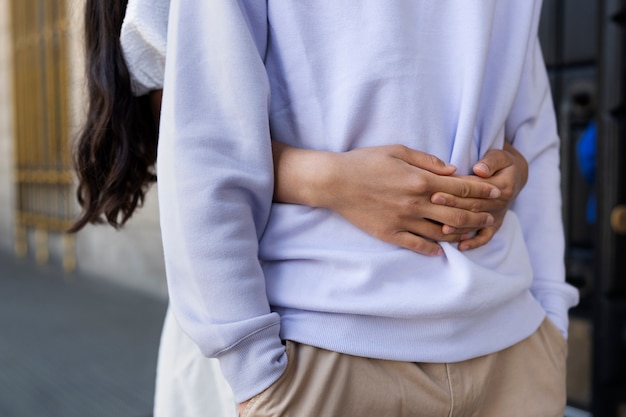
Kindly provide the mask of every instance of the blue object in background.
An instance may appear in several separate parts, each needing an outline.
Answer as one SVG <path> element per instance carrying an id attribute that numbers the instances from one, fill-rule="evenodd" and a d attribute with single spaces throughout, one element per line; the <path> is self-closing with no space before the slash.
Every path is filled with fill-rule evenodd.
<path id="1" fill-rule="evenodd" d="M 596 149 L 597 127 L 596 123 L 591 121 L 579 139 L 576 148 L 577 159 L 579 167 L 585 179 L 591 188 L 587 203 L 587 211 L 586 216 L 588 224 L 594 224 L 596 220 L 596 197 L 594 188 L 596 175 Z"/>

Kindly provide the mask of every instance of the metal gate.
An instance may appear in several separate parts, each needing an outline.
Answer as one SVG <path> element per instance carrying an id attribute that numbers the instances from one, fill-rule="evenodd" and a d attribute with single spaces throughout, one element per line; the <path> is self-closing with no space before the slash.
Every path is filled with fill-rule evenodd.
<path id="1" fill-rule="evenodd" d="M 30 236 L 34 237 L 35 254 L 38 262 L 43 263 L 49 259 L 48 233 L 60 233 L 63 244 L 63 266 L 70 271 L 75 268 L 74 238 L 63 233 L 70 225 L 74 216 L 73 198 L 73 176 L 70 163 L 68 97 L 68 66 L 67 51 L 68 22 L 65 0 L 11 0 L 9 5 L 11 13 L 13 58 L 15 131 L 14 135 L 16 196 L 15 219 L 15 249 L 17 254 L 23 256 L 28 252 Z"/>
<path id="2" fill-rule="evenodd" d="M 564 215 L 567 247 L 566 260 L 568 280 L 581 290 L 581 304 L 571 311 L 568 397 L 570 404 L 581 412 L 575 415 L 592 415 L 596 417 L 621 417 L 626 415 L 626 77 L 626 3 L 621 0 L 544 0 L 542 42 L 551 78 L 562 142 L 562 160 Z M 587 144 L 588 162 L 593 165 L 595 176 L 584 175 L 581 166 L 581 143 L 588 140 L 591 122 L 595 122 L 594 141 Z"/>
<path id="3" fill-rule="evenodd" d="M 600 3 L 599 15 L 600 19 L 599 90 L 597 164 L 598 221 L 596 263 L 595 271 L 597 275 L 594 302 L 594 388 L 593 411 L 596 416 L 626 415 L 626 106 L 626 83 L 624 69 L 626 62 L 626 5 L 623 1 L 605 0 Z"/>

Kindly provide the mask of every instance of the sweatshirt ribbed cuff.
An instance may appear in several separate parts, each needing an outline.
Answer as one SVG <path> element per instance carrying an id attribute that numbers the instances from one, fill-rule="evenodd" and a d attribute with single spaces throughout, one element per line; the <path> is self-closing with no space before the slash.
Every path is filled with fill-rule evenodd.
<path id="1" fill-rule="evenodd" d="M 223 374 L 233 390 L 235 400 L 240 403 L 249 399 L 262 392 L 275 382 L 282 374 L 286 368 L 287 360 L 285 348 L 279 336 L 280 324 L 278 323 L 259 330 L 243 339 L 233 347 L 223 352 L 218 356 Z"/>

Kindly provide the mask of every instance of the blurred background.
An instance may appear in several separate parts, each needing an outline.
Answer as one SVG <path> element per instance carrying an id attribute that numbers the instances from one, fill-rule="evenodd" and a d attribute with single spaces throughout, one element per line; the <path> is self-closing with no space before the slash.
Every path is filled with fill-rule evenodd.
<path id="1" fill-rule="evenodd" d="M 0 0 L 0 417 L 59 416 L 151 416 L 158 342 L 167 300 L 159 232 L 156 189 L 151 191 L 144 207 L 120 233 L 109 227 L 89 227 L 74 237 L 63 233 L 78 213 L 68 151 L 85 112 L 82 43 L 82 0 Z M 624 98 L 626 91 L 626 2 L 619 0 L 544 0 L 540 37 L 549 71 L 562 142 L 563 212 L 566 227 L 568 280 L 581 291 L 581 304 L 571 311 L 568 369 L 568 416 L 626 417 L 626 134 Z"/>

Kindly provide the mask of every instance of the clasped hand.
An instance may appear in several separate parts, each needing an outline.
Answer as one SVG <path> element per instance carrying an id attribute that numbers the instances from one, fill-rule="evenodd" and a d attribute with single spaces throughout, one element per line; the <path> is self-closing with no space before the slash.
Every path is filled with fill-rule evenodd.
<path id="1" fill-rule="evenodd" d="M 455 176 L 456 168 L 429 154 L 398 145 L 360 148 L 341 153 L 305 150 L 273 142 L 275 165 L 275 201 L 327 208 L 337 212 L 357 227 L 382 240 L 427 255 L 440 255 L 444 252 L 438 242 L 459 242 L 459 250 L 468 250 L 486 244 L 498 230 L 509 207 L 526 182 L 528 167 L 524 157 L 507 143 L 504 150 L 491 150 L 473 166 L 474 176 Z"/>
<path id="2" fill-rule="evenodd" d="M 331 181 L 318 204 L 336 211 L 357 227 L 382 240 L 427 255 L 443 255 L 442 247 L 436 242 L 459 242 L 459 250 L 469 250 L 486 244 L 493 236 L 501 225 L 507 210 L 526 182 L 527 174 L 527 164 L 523 157 L 509 145 L 503 150 L 492 150 L 473 166 L 475 176 L 454 176 L 456 168 L 431 155 L 399 145 L 355 149 L 348 152 L 329 155 L 337 160 L 329 165 L 332 170 L 326 177 Z"/>

